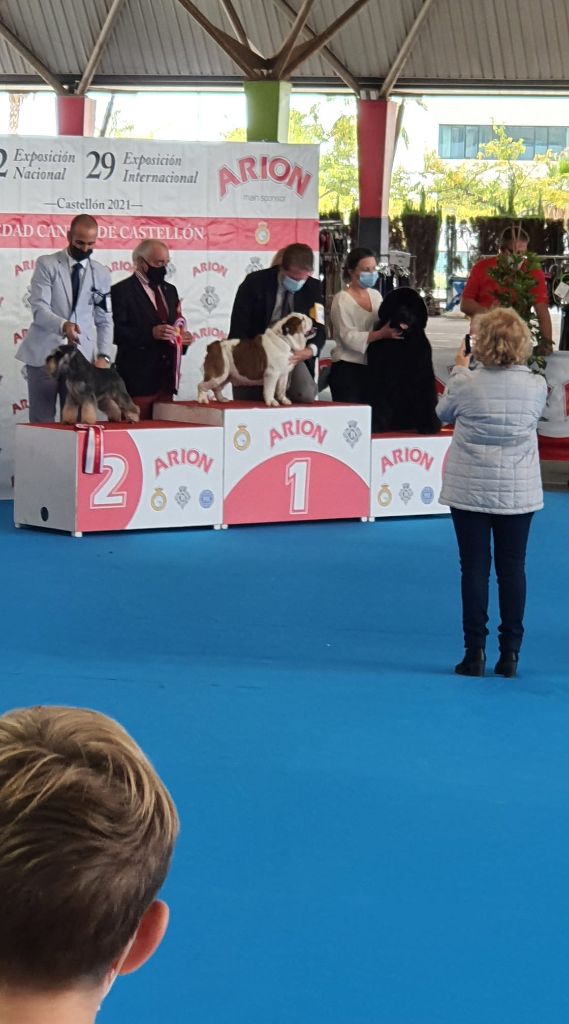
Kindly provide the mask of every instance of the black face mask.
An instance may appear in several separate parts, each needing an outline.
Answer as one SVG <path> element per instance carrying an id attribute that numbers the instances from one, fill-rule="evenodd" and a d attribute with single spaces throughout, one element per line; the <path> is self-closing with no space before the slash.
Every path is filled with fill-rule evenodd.
<path id="1" fill-rule="evenodd" d="M 80 249 L 70 244 L 68 248 L 69 255 L 76 261 L 81 262 L 87 259 L 91 256 L 93 252 L 93 248 L 86 250 Z"/>
<path id="2" fill-rule="evenodd" d="M 151 286 L 157 287 L 163 284 L 166 276 L 166 267 L 153 267 L 147 264 L 146 276 Z"/>

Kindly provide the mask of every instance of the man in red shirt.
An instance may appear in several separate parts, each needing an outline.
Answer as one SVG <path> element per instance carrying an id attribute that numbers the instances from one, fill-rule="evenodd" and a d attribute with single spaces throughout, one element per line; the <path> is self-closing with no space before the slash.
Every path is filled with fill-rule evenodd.
<path id="1" fill-rule="evenodd" d="M 496 265 L 498 257 L 494 256 L 478 261 L 472 269 L 462 295 L 461 304 L 461 311 L 472 318 L 477 314 L 483 313 L 499 304 L 497 296 L 498 284 L 488 273 Z M 549 311 L 547 286 L 543 272 L 537 269 L 528 272 L 535 280 L 533 291 L 533 305 L 545 343 L 544 347 L 550 352 L 553 346 L 552 337 L 552 325 Z M 511 225 L 503 231 L 501 238 L 500 252 L 526 253 L 530 236 L 520 228 Z"/>

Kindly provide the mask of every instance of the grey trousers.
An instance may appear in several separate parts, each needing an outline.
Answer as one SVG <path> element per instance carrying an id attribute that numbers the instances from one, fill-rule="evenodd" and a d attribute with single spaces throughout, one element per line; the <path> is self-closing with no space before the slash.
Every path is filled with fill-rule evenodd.
<path id="1" fill-rule="evenodd" d="M 56 407 L 58 396 L 60 403 L 60 414 L 65 400 L 65 387 L 64 383 L 48 375 L 44 367 L 26 366 L 29 408 L 29 423 L 51 423 L 56 421 Z"/>
<path id="2" fill-rule="evenodd" d="M 303 362 L 296 365 L 290 374 L 287 391 L 287 397 L 295 404 L 312 404 L 316 398 L 316 384 L 305 363 Z M 242 387 L 233 387 L 233 398 L 238 401 L 258 401 L 263 399 L 263 387 L 251 386 L 253 387 L 244 386 Z"/>

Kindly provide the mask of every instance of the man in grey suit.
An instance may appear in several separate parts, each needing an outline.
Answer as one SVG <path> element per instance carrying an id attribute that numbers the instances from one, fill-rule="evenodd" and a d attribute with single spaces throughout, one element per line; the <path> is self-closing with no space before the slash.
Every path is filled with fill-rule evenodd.
<path id="1" fill-rule="evenodd" d="M 58 345 L 66 343 L 77 345 L 86 358 L 100 368 L 108 368 L 112 360 L 113 326 L 110 299 L 111 277 L 106 267 L 91 258 L 98 234 L 97 220 L 86 214 L 80 214 L 72 220 L 67 236 L 69 244 L 67 249 L 38 258 L 31 282 L 30 302 L 33 314 L 32 323 L 15 357 L 25 363 L 29 401 L 29 419 L 31 423 L 55 422 L 57 394 L 62 409 L 64 400 L 60 384 L 45 372 L 45 359 Z"/>

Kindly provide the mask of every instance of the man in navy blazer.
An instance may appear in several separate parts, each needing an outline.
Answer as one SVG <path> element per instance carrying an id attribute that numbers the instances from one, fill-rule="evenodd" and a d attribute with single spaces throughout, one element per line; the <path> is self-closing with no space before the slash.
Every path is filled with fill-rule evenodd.
<path id="1" fill-rule="evenodd" d="M 60 410 L 64 403 L 64 389 L 60 383 L 45 372 L 45 359 L 56 347 L 66 342 L 77 346 L 86 358 L 100 368 L 108 368 L 111 362 L 113 331 L 110 297 L 111 279 L 108 269 L 91 258 L 98 236 L 97 220 L 86 214 L 80 214 L 73 219 L 67 234 L 68 246 L 65 250 L 39 257 L 32 276 L 30 299 L 33 316 L 32 323 L 15 357 L 25 363 L 29 402 L 29 419 L 31 423 L 55 422 L 57 397 L 59 393 Z"/>
<path id="2" fill-rule="evenodd" d="M 313 402 L 316 396 L 316 385 L 314 379 L 315 358 L 323 347 L 325 340 L 323 296 L 320 281 L 311 276 L 314 265 L 313 253 L 309 246 L 301 243 L 292 243 L 283 250 L 280 265 L 249 274 L 239 287 L 234 301 L 229 332 L 229 338 L 254 338 L 288 313 L 297 312 L 310 315 L 314 321 L 316 332 L 309 345 L 299 352 L 291 354 L 291 373 L 287 395 L 292 402 L 303 404 Z M 234 398 L 238 400 L 262 400 L 262 387 L 233 387 Z"/>

